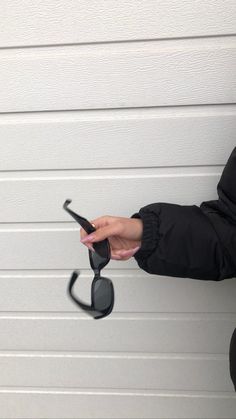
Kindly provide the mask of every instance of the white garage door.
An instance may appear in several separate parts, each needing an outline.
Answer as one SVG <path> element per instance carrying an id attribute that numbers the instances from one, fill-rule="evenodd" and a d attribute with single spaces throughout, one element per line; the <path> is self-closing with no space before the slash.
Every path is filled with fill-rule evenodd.
<path id="1" fill-rule="evenodd" d="M 79 243 L 79 226 L 61 209 L 65 199 L 71 198 L 75 210 L 90 219 L 106 214 L 130 216 L 144 205 L 160 201 L 184 204 L 197 204 L 216 197 L 216 185 L 226 160 L 235 144 L 236 120 L 236 2 L 228 0 L 119 0 L 63 0 L 35 1 L 2 0 L 0 4 L 0 171 L 1 221 L 0 230 L 0 419 L 115 419 L 191 419 L 236 419 L 236 398 L 229 375 L 228 356 L 229 341 L 236 324 L 236 283 L 234 279 L 219 283 L 153 276 L 141 271 L 134 260 L 127 262 L 111 262 L 105 271 L 114 283 L 116 299 L 113 313 L 105 319 L 96 322 L 77 309 L 67 297 L 66 289 L 71 270 L 81 268 L 80 291 L 85 298 L 89 296 L 92 273 L 89 266 L 86 248 Z"/>

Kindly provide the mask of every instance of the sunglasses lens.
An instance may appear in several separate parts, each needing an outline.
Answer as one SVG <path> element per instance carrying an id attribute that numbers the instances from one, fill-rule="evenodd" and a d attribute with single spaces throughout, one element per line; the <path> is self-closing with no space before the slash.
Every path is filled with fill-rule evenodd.
<path id="1" fill-rule="evenodd" d="M 103 311 L 109 308 L 113 302 L 113 297 L 114 293 L 112 283 L 106 278 L 102 278 L 97 280 L 96 280 L 93 287 L 93 300 L 94 308 L 99 311 Z"/>
<path id="2" fill-rule="evenodd" d="M 94 248 L 95 252 L 89 251 L 90 261 L 91 267 L 94 269 L 101 269 L 106 266 L 110 259 L 110 253 L 109 244 L 108 244 L 105 242 L 100 242 L 98 243 L 94 243 Z M 100 247 L 99 247 L 96 245 L 100 245 Z"/>
<path id="3" fill-rule="evenodd" d="M 95 251 L 101 258 L 105 259 L 109 259 L 110 257 L 110 248 L 109 243 L 107 239 L 104 240 L 99 242 L 93 243 L 93 246 Z"/>

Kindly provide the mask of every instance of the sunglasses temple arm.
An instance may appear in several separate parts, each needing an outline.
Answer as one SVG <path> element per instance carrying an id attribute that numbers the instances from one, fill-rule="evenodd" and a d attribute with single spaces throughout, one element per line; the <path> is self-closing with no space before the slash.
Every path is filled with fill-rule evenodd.
<path id="1" fill-rule="evenodd" d="M 66 201 L 63 206 L 64 209 L 78 222 L 87 233 L 88 234 L 92 233 L 93 232 L 97 230 L 84 218 L 80 216 L 73 211 L 69 208 L 68 209 L 68 204 L 72 201 Z"/>

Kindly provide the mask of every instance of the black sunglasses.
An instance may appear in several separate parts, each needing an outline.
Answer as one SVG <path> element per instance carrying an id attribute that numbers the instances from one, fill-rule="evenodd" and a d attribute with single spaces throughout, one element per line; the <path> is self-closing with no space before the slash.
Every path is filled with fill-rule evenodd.
<path id="1" fill-rule="evenodd" d="M 91 289 L 91 306 L 84 303 L 76 297 L 73 291 L 73 287 L 79 274 L 79 271 L 74 271 L 71 277 L 68 288 L 68 292 L 73 301 L 82 309 L 92 316 L 95 319 L 100 319 L 110 314 L 114 305 L 114 289 L 111 280 L 100 275 L 101 270 L 110 262 L 110 247 L 108 239 L 106 239 L 99 242 L 93 243 L 94 251 L 89 250 L 89 255 L 90 265 L 94 272 L 94 277 Z M 94 227 L 88 220 L 72 211 L 68 206 L 72 201 L 67 199 L 62 207 L 80 224 L 80 226 L 89 234 L 97 230 Z"/>

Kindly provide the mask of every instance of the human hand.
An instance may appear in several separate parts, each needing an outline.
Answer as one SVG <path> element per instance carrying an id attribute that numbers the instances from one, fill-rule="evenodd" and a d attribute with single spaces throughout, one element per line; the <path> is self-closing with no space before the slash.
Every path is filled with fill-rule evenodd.
<path id="1" fill-rule="evenodd" d="M 90 249 L 93 250 L 92 245 L 95 242 L 103 240 L 107 238 L 109 240 L 111 251 L 111 259 L 118 260 L 127 260 L 133 256 L 139 249 L 141 245 L 141 241 L 143 230 L 143 223 L 141 219 L 109 216 L 103 216 L 89 222 L 95 225 L 96 231 L 88 235 L 81 227 L 80 232 L 81 242 Z"/>

